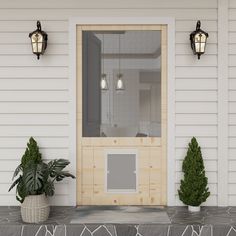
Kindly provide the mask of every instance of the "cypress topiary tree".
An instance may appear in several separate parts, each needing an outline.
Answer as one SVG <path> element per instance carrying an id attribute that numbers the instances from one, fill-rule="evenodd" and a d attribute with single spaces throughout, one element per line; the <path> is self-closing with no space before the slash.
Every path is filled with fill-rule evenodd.
<path id="1" fill-rule="evenodd" d="M 40 152 L 39 153 L 39 148 L 36 141 L 35 141 L 33 137 L 30 137 L 28 144 L 27 142 L 27 147 L 23 156 L 22 155 L 21 164 L 22 168 L 24 168 L 29 162 L 33 162 L 37 164 L 42 163 L 42 156 Z"/>
<path id="2" fill-rule="evenodd" d="M 208 182 L 208 178 L 205 175 L 205 169 L 202 156 L 201 149 L 195 137 L 194 136 L 189 144 L 189 145 L 186 157 L 185 158 L 182 165 L 182 170 L 184 173 L 184 177 L 181 181 L 180 189 L 178 191 L 179 197 L 182 202 L 187 205 L 192 206 L 198 206 L 202 203 L 206 201 L 210 194 L 209 189 L 207 186 Z"/>

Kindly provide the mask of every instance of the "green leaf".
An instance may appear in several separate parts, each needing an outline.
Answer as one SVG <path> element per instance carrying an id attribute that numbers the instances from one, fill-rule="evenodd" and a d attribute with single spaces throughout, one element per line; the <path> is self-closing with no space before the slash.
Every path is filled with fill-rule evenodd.
<path id="1" fill-rule="evenodd" d="M 54 160 L 48 163 L 48 165 L 50 177 L 55 178 L 58 174 L 59 173 L 70 163 L 68 160 L 64 159 L 57 159 L 55 160 Z"/>
<path id="2" fill-rule="evenodd" d="M 53 196 L 55 191 L 54 183 L 50 180 L 49 181 L 45 183 L 44 190 L 46 196 Z"/>
<path id="3" fill-rule="evenodd" d="M 36 141 L 35 141 L 33 137 L 32 136 L 29 140 L 28 144 L 27 142 L 27 147 L 23 156 L 22 155 L 21 163 L 23 170 L 26 167 L 27 163 L 33 161 L 34 163 L 38 163 L 38 164 L 42 162 L 41 152 L 40 154 L 39 149 L 39 148 Z"/>
<path id="4" fill-rule="evenodd" d="M 22 179 L 22 176 L 19 176 L 12 184 L 9 189 L 8 192 L 12 190 Z"/>
<path id="5" fill-rule="evenodd" d="M 12 179 L 13 180 L 22 170 L 22 165 L 20 165 L 22 164 L 18 165 L 14 172 Z"/>
<path id="6" fill-rule="evenodd" d="M 16 198 L 19 202 L 23 203 L 24 200 L 27 195 L 29 195 L 29 194 L 23 182 L 23 178 L 21 181 L 20 180 L 17 186 L 16 193 Z"/>
<path id="7" fill-rule="evenodd" d="M 23 175 L 23 181 L 25 185 L 26 188 L 30 194 L 37 194 L 37 191 L 39 191 L 43 188 L 44 176 L 44 172 L 45 170 L 44 165 L 40 164 L 38 164 L 31 162 L 33 163 L 28 164 L 26 169 Z"/>

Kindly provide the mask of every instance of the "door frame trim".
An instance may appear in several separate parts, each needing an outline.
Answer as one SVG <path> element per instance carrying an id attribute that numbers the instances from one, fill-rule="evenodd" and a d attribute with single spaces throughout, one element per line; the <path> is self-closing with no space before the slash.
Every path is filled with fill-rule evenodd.
<path id="1" fill-rule="evenodd" d="M 76 25 L 113 25 L 117 24 L 130 25 L 155 25 L 162 24 L 167 25 L 167 43 L 168 41 L 167 58 L 168 72 L 167 79 L 168 112 L 167 123 L 167 206 L 175 206 L 175 19 L 170 17 L 98 17 L 73 17 L 69 19 L 69 102 L 69 147 L 70 171 L 76 175 L 76 142 L 77 144 L 76 135 L 76 72 L 76 32 Z M 76 206 L 76 181 L 70 181 L 68 188 L 69 194 L 68 205 Z"/>

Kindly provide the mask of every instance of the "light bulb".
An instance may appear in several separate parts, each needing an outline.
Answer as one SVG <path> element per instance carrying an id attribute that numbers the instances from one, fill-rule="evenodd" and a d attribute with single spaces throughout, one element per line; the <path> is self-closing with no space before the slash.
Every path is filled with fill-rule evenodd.
<path id="1" fill-rule="evenodd" d="M 100 86 L 102 90 L 108 90 L 108 83 L 106 78 L 106 74 L 102 74 L 101 81 L 100 82 Z"/>
<path id="2" fill-rule="evenodd" d="M 125 88 L 124 87 L 124 83 L 122 77 L 124 76 L 122 74 L 118 74 L 117 77 L 118 78 L 117 81 L 116 86 L 116 90 L 124 90 Z"/>

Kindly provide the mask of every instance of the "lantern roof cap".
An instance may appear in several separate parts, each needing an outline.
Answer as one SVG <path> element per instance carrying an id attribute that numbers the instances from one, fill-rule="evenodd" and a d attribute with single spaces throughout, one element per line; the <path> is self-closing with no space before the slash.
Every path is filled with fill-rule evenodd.
<path id="1" fill-rule="evenodd" d="M 201 24 L 200 20 L 198 20 L 196 26 L 196 30 L 194 31 L 190 34 L 190 40 L 197 34 L 201 33 L 206 35 L 207 39 L 209 36 L 209 34 L 201 29 L 200 26 L 201 28 Z"/>
<path id="2" fill-rule="evenodd" d="M 46 41 L 47 39 L 47 33 L 43 31 L 42 32 L 41 25 L 40 21 L 37 21 L 37 29 L 34 31 L 30 33 L 29 32 L 29 36 L 30 38 L 33 34 L 38 33 L 42 34 Z"/>

